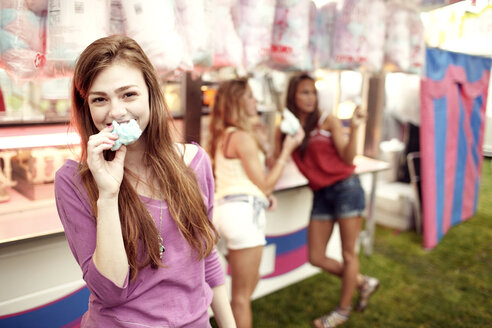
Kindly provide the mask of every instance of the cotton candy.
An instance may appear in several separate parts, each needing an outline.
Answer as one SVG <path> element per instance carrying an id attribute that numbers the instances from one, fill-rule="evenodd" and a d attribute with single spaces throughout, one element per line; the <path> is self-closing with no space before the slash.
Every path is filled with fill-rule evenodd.
<path id="1" fill-rule="evenodd" d="M 109 16 L 110 4 L 105 0 L 87 0 L 83 1 L 75 0 L 64 0 L 62 1 L 49 1 L 48 6 L 46 36 L 46 62 L 44 66 L 44 74 L 49 77 L 63 77 L 72 75 L 76 60 L 82 51 L 91 43 L 96 40 L 109 34 Z"/>
<path id="2" fill-rule="evenodd" d="M 240 0 L 237 6 L 234 7 L 235 11 L 233 18 L 238 34 L 242 41 L 243 45 L 243 59 L 244 65 L 247 70 L 252 70 L 258 65 L 267 61 L 270 57 L 270 51 L 275 11 L 275 0 L 264 0 L 259 2 L 254 0 Z"/>
<path id="3" fill-rule="evenodd" d="M 120 124 L 115 121 L 112 122 L 113 130 L 112 132 L 117 134 L 118 138 L 115 143 L 111 149 L 113 151 L 117 150 L 123 145 L 128 145 L 134 142 L 139 138 L 142 133 L 142 131 L 139 126 L 135 119 L 131 119 L 128 123 Z"/>
<path id="4" fill-rule="evenodd" d="M 314 4 L 309 0 L 278 0 L 276 4 L 272 37 L 270 66 L 276 69 L 289 70 L 308 70 L 312 69 L 312 60 L 309 49 L 310 43 L 310 33 L 315 31 L 311 27 L 311 15 L 315 10 Z"/>
<path id="5" fill-rule="evenodd" d="M 341 8 L 336 17 L 334 31 L 332 49 L 332 61 L 331 68 L 340 69 L 356 69 L 364 67 L 373 71 L 381 70 L 384 54 L 385 25 L 384 21 L 386 9 L 385 3 L 380 0 L 345 0 L 341 2 Z"/>
<path id="6" fill-rule="evenodd" d="M 206 14 L 211 22 L 213 39 L 212 38 L 213 56 L 213 67 L 225 67 L 227 66 L 241 67 L 243 58 L 243 46 L 240 38 L 235 28 L 232 16 L 232 8 L 235 2 L 234 0 L 211 0 L 210 4 L 214 7 L 206 7 Z"/>
<path id="7" fill-rule="evenodd" d="M 28 8 L 23 1 L 0 1 L 0 67 L 4 68 L 11 77 L 17 82 L 21 82 L 34 79 L 38 74 L 42 65 L 44 34 L 44 30 L 42 27 L 44 21 L 44 17 L 38 16 Z"/>
<path id="8" fill-rule="evenodd" d="M 285 108 L 283 111 L 283 119 L 280 125 L 280 128 L 282 132 L 287 134 L 294 135 L 296 134 L 300 127 L 300 123 L 298 119 L 287 109 Z"/>
<path id="9" fill-rule="evenodd" d="M 332 51 L 332 39 L 337 11 L 337 3 L 333 2 L 329 2 L 317 10 L 315 19 L 314 34 L 314 52 L 313 57 L 315 68 L 326 68 L 330 67 L 330 63 Z"/>
<path id="10" fill-rule="evenodd" d="M 180 0 L 175 3 L 176 4 L 178 24 L 181 30 L 185 44 L 185 56 L 191 58 L 192 64 L 196 64 L 204 67 L 208 67 L 212 66 L 213 52 L 212 40 L 213 36 L 211 32 L 211 24 L 208 19 L 210 15 L 206 15 L 206 5 L 205 0 Z"/>
<path id="11" fill-rule="evenodd" d="M 150 0 L 126 0 L 121 2 L 122 6 L 122 12 L 126 20 L 126 25 L 125 27 L 127 35 L 135 40 L 143 49 L 159 74 L 169 72 L 178 68 L 182 62 L 184 53 L 184 42 L 182 36 L 178 33 L 176 21 L 176 9 L 174 0 L 162 0 L 158 1 Z"/>

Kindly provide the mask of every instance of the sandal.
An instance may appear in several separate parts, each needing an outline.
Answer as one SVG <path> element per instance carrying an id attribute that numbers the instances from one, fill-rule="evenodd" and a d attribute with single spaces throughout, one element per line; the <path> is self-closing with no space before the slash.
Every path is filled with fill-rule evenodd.
<path id="1" fill-rule="evenodd" d="M 338 309 L 337 309 L 333 311 L 328 315 L 323 315 L 322 317 L 318 318 L 313 322 L 313 326 L 316 328 L 333 328 L 338 326 L 344 323 L 349 319 L 349 315 L 341 314 L 343 313 L 338 312 Z"/>
<path id="2" fill-rule="evenodd" d="M 374 292 L 378 289 L 379 285 L 380 284 L 378 279 L 373 277 L 367 276 L 363 276 L 364 280 L 362 284 L 359 288 L 359 297 L 356 305 L 355 310 L 360 312 L 364 311 L 367 306 L 368 306 L 369 300 L 369 299 Z"/>

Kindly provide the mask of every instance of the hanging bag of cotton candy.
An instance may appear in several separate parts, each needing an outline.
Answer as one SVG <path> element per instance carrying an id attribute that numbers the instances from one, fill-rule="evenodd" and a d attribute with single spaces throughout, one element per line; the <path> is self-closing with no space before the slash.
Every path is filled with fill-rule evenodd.
<path id="1" fill-rule="evenodd" d="M 201 67 L 208 67 L 212 66 L 213 54 L 212 40 L 214 37 L 211 32 L 211 26 L 206 11 L 206 6 L 210 4 L 208 0 L 180 0 L 175 2 L 178 22 L 181 30 L 185 47 L 185 58 L 189 58 L 194 68 L 197 65 Z"/>
<path id="2" fill-rule="evenodd" d="M 176 6 L 174 0 L 126 0 L 121 2 L 123 15 L 125 20 L 125 28 L 127 36 L 133 38 L 142 48 L 159 74 L 163 74 L 168 73 L 176 69 L 181 65 L 184 54 L 184 43 L 182 35 L 180 35 L 178 27 Z"/>
<path id="3" fill-rule="evenodd" d="M 242 42 L 238 34 L 232 17 L 233 7 L 237 0 L 210 0 L 208 5 L 205 9 L 205 14 L 210 24 L 213 37 L 212 41 L 213 55 L 213 66 L 218 68 L 230 66 L 235 67 L 242 67 L 243 55 L 243 47 Z"/>
<path id="4" fill-rule="evenodd" d="M 316 8 L 311 0 L 277 0 L 276 4 L 272 37 L 270 67 L 281 70 L 312 70 L 312 57 L 310 51 L 310 45 L 311 33 L 314 33 L 314 19 L 316 12 Z"/>
<path id="5" fill-rule="evenodd" d="M 98 39 L 109 35 L 110 7 L 110 3 L 105 0 L 87 0 L 83 1 L 75 0 L 65 0 L 61 1 L 48 1 L 47 27 L 46 62 L 44 66 L 44 75 L 51 77 L 71 77 L 75 66 L 75 62 L 79 55 L 89 44 Z"/>
<path id="6" fill-rule="evenodd" d="M 270 60 L 270 52 L 275 11 L 276 0 L 264 0 L 260 1 L 252 0 L 239 0 L 237 4 L 233 7 L 233 17 L 237 32 L 243 44 L 243 65 L 249 72 L 257 66 Z"/>
<path id="7" fill-rule="evenodd" d="M 0 3 L 0 68 L 4 68 L 14 82 L 20 83 L 32 80 L 39 76 L 44 61 L 45 29 L 47 1 L 1 0 Z"/>

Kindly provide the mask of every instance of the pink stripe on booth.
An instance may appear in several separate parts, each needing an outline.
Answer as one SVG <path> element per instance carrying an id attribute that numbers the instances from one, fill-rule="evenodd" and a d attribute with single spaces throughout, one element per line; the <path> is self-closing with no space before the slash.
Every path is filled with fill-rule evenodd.
<path id="1" fill-rule="evenodd" d="M 421 83 L 421 131 L 430 131 L 427 136 L 426 142 L 420 142 L 420 149 L 422 154 L 427 154 L 425 161 L 421 161 L 421 171 L 422 207 L 423 217 L 432 218 L 436 218 L 436 173 L 434 169 L 436 165 L 434 147 L 435 142 L 434 127 L 434 111 L 433 98 L 426 91 L 432 89 L 436 83 L 431 80 L 423 80 Z M 435 219 L 431 219 L 424 222 L 423 237 L 423 246 L 428 249 L 437 243 L 437 228 Z"/>
<path id="2" fill-rule="evenodd" d="M 440 82 L 447 84 L 446 90 L 447 92 L 446 96 L 447 102 L 446 114 L 447 118 L 446 139 L 445 164 L 444 199 L 444 208 L 441 228 L 443 233 L 447 232 L 451 225 L 451 220 L 453 208 L 453 198 L 455 186 L 455 182 L 457 163 L 459 134 L 460 114 L 460 110 L 458 100 L 458 86 L 452 83 L 452 74 L 446 74 L 444 80 Z M 449 67 L 449 71 L 453 70 L 456 67 Z"/>

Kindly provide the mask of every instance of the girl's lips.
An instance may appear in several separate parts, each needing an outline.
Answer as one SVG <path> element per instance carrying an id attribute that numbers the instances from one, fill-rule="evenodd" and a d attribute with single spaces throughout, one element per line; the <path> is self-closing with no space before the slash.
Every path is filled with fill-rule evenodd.
<path id="1" fill-rule="evenodd" d="M 127 121 L 115 121 L 119 124 L 125 124 L 129 123 L 129 120 L 125 120 Z M 112 125 L 112 122 L 110 123 L 105 124 L 108 126 L 110 126 Z"/>

